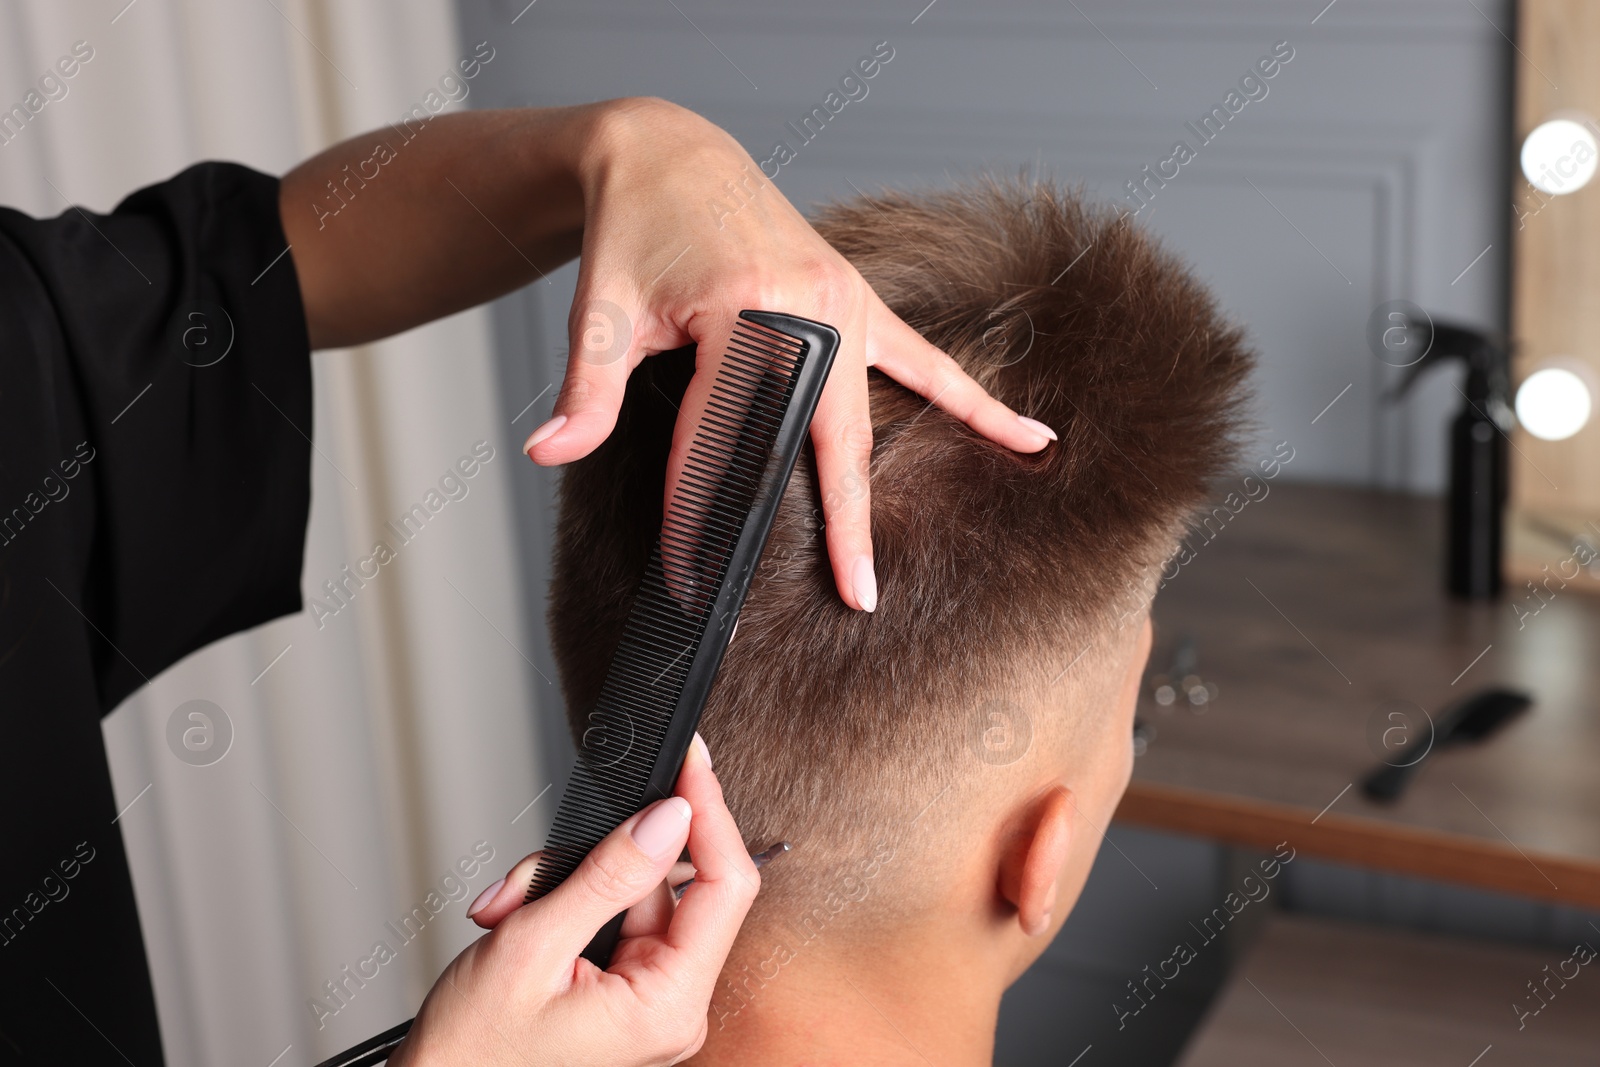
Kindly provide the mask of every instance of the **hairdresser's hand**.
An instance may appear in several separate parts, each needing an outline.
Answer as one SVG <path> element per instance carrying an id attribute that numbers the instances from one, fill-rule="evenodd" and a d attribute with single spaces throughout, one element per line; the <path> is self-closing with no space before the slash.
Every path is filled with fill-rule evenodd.
<path id="1" fill-rule="evenodd" d="M 706 1037 L 708 1007 L 719 972 L 760 883 L 703 749 L 696 744 L 686 760 L 674 798 L 655 804 L 608 836 L 560 887 L 527 907 L 520 906 L 539 854 L 521 861 L 485 901 L 476 902 L 472 918 L 493 930 L 460 953 L 431 990 L 407 1039 L 390 1062 L 395 1067 L 525 1067 L 561 1064 L 621 1067 L 677 1063 L 698 1051 Z M 603 972 L 579 956 L 588 941 L 616 913 L 631 908 L 610 967 Z M 687 839 L 696 880 L 676 906 L 664 884 Z"/>
<path id="2" fill-rule="evenodd" d="M 571 356 L 553 417 L 531 435 L 525 448 L 538 464 L 566 463 L 588 454 L 612 432 L 629 374 L 647 355 L 695 343 L 699 362 L 681 408 L 668 465 L 669 500 L 740 309 L 776 310 L 832 324 L 843 340 L 812 426 L 828 549 L 836 581 L 846 603 L 869 612 L 876 604 L 867 476 L 872 444 L 866 368 L 875 366 L 996 442 L 1025 453 L 1041 450 L 1055 434 L 994 400 L 948 356 L 925 341 L 883 304 L 853 267 L 815 232 L 731 136 L 693 113 L 661 100 L 637 99 L 612 102 L 581 168 L 585 216 L 580 274 L 569 322 Z"/>

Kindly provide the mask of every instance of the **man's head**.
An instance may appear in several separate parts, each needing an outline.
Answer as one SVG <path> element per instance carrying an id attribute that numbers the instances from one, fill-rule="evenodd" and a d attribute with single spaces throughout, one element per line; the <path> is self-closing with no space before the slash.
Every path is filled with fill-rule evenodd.
<path id="1" fill-rule="evenodd" d="M 998 967 L 1020 974 L 1071 907 L 1131 768 L 1131 714 L 1148 646 L 1147 610 L 1154 579 L 1187 516 L 1231 461 L 1249 356 L 1204 289 L 1138 231 L 1048 184 L 987 182 L 950 191 L 876 196 L 825 208 L 814 223 L 898 315 L 953 357 L 998 400 L 1057 429 L 1060 440 L 1036 455 L 1017 454 L 990 442 L 874 370 L 869 374 L 874 443 L 870 480 L 879 605 L 872 615 L 848 609 L 837 596 L 820 531 L 821 502 L 809 457 L 800 460 L 701 724 L 732 810 L 753 849 L 787 839 L 795 849 L 767 871 L 740 947 L 888 937 L 936 917 L 976 923 L 974 936 L 1016 941 Z M 565 472 L 549 622 L 573 724 L 591 711 L 660 523 L 660 489 L 676 408 L 694 364 L 683 352 L 649 358 L 632 376 L 617 428 L 603 446 Z"/>

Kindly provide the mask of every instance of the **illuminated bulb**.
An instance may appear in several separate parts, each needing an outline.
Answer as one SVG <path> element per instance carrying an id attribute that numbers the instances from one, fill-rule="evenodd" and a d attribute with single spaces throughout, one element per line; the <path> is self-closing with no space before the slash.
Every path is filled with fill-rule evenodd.
<path id="1" fill-rule="evenodd" d="M 1518 390 L 1515 401 L 1516 414 L 1521 425 L 1535 437 L 1552 441 L 1562 440 L 1576 434 L 1588 421 L 1592 407 L 1590 392 L 1583 378 L 1569 369 L 1548 366 L 1530 375 Z"/>
<path id="2" fill-rule="evenodd" d="M 1600 154 L 1593 130 L 1589 126 L 1569 118 L 1556 118 L 1539 125 L 1526 137 L 1521 152 L 1521 167 L 1527 181 L 1542 192 L 1559 195 L 1575 192 L 1588 183 L 1595 173 Z"/>

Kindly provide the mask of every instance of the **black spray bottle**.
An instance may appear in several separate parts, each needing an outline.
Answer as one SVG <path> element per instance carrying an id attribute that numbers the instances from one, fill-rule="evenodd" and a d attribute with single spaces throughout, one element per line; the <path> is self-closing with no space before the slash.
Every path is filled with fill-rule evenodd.
<path id="1" fill-rule="evenodd" d="M 1389 394 L 1391 400 L 1403 395 L 1428 368 L 1456 359 L 1466 362 L 1468 373 L 1460 391 L 1464 404 L 1449 426 L 1449 491 L 1446 521 L 1446 578 L 1448 591 L 1459 597 L 1471 599 L 1493 598 L 1501 592 L 1503 519 L 1508 492 L 1508 435 L 1514 424 L 1509 396 L 1509 351 L 1503 340 L 1484 332 L 1436 321 L 1429 326 L 1414 322 L 1413 328 L 1427 336 L 1424 356 L 1406 369 L 1405 375 Z"/>

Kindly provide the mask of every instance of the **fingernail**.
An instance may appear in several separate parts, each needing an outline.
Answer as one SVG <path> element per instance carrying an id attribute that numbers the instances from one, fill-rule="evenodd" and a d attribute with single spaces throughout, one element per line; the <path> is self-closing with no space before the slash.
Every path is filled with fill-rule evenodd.
<path id="1" fill-rule="evenodd" d="M 469 907 L 466 915 L 470 919 L 482 910 L 493 900 L 507 880 L 503 877 L 482 891 Z"/>
<path id="2" fill-rule="evenodd" d="M 852 585 L 855 595 L 863 610 L 870 612 L 874 611 L 877 604 L 878 595 L 873 562 L 869 557 L 863 556 L 857 559 L 852 570 Z"/>
<path id="3" fill-rule="evenodd" d="M 550 419 L 533 431 L 523 446 L 523 450 L 526 454 L 533 448 L 552 436 L 562 428 L 567 421 L 567 415 L 558 415 Z"/>
<path id="4" fill-rule="evenodd" d="M 696 731 L 693 737 L 693 744 L 696 749 L 705 763 L 708 769 L 712 767 L 712 762 L 708 748 L 702 736 Z"/>
<path id="5" fill-rule="evenodd" d="M 1040 924 L 1040 934 L 1049 930 L 1053 915 L 1053 911 L 1046 911 L 1042 917 Z"/>
<path id="6" fill-rule="evenodd" d="M 1024 426 L 1032 431 L 1040 434 L 1052 441 L 1058 441 L 1058 434 L 1047 425 L 1037 420 L 1021 415 L 1017 415 L 1018 421 Z"/>
<path id="7" fill-rule="evenodd" d="M 632 829 L 632 838 L 641 851 L 658 860 L 664 858 L 670 852 L 676 852 L 683 830 L 690 820 L 691 808 L 688 802 L 680 797 L 672 797 L 660 803 L 644 815 Z"/>

